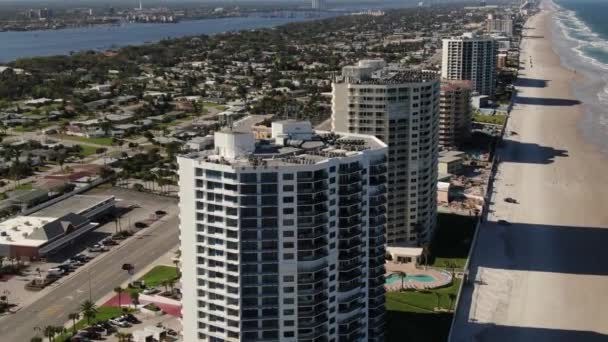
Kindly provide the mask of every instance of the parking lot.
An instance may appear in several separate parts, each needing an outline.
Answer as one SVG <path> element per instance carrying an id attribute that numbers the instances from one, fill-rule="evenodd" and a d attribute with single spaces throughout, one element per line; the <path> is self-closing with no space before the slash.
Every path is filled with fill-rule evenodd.
<path id="1" fill-rule="evenodd" d="M 120 245 L 121 240 L 116 240 L 111 246 L 112 235 L 121 231 L 142 231 L 134 237 L 138 239 L 145 238 L 145 228 L 162 217 L 175 214 L 177 210 L 177 199 L 165 197 L 119 188 L 106 187 L 93 189 L 85 195 L 110 195 L 116 198 L 116 212 L 122 214 L 117 221 L 107 219 L 98 228 L 87 234 L 59 252 L 50 256 L 43 262 L 34 262 L 24 271 L 22 276 L 15 276 L 0 284 L 0 291 L 8 296 L 9 302 L 16 304 L 12 311 L 19 310 L 43 296 L 52 288 L 59 286 L 66 279 L 79 272 L 85 271 L 91 263 L 94 263 L 115 248 L 114 243 Z M 51 269 L 51 273 L 64 273 L 56 269 L 61 265 L 62 270 L 70 271 L 58 276 L 58 280 L 40 291 L 30 291 L 25 289 L 26 284 L 36 278 L 45 277 Z M 101 252 L 93 252 L 91 248 L 105 240 L 109 251 Z M 78 260 L 74 260 L 74 256 L 80 256 Z"/>

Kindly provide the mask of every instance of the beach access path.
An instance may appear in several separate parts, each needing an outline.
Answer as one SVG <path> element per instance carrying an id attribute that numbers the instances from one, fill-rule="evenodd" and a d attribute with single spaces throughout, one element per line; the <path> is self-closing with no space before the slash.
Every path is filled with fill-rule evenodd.
<path id="1" fill-rule="evenodd" d="M 542 12 L 527 22 L 522 44 L 520 76 L 516 85 L 518 92 L 508 125 L 503 146 L 498 151 L 500 161 L 488 218 L 480 227 L 478 239 L 472 255 L 470 276 L 474 283 L 465 285 L 455 318 L 450 342 L 491 341 L 535 341 L 608 341 L 608 208 L 608 163 L 606 157 L 583 139 L 579 126 L 585 107 L 572 95 L 571 82 L 583 82 L 575 72 L 563 68 L 551 45 L 551 28 L 552 13 L 544 2 Z M 520 204 L 510 204 L 503 200 L 508 197 L 516 198 Z M 498 220 L 506 220 L 509 224 L 500 224 Z"/>

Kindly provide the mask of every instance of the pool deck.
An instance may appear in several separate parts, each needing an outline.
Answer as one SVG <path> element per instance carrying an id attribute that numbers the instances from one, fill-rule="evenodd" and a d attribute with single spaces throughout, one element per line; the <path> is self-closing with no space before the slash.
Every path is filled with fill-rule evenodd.
<path id="1" fill-rule="evenodd" d="M 403 272 L 407 275 L 427 275 L 433 277 L 435 280 L 431 282 L 421 282 L 408 280 L 404 284 L 403 289 L 410 289 L 417 290 L 432 289 L 449 285 L 452 281 L 452 275 L 448 272 L 430 268 L 417 267 L 412 263 L 404 264 L 389 262 L 387 262 L 385 266 L 386 270 L 386 277 L 396 273 Z M 388 291 L 400 291 L 402 287 L 401 281 L 397 281 L 391 284 L 385 284 L 385 289 Z"/>

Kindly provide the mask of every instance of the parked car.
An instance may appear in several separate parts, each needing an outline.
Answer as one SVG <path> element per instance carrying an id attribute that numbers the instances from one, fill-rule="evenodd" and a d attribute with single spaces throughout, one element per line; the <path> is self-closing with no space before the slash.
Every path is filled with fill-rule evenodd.
<path id="1" fill-rule="evenodd" d="M 112 239 L 105 239 L 101 241 L 101 244 L 105 246 L 112 246 L 120 244 L 116 241 Z"/>
<path id="2" fill-rule="evenodd" d="M 504 201 L 508 203 L 516 204 L 519 202 L 516 199 L 509 197 L 505 198 Z"/>
<path id="3" fill-rule="evenodd" d="M 62 269 L 57 267 L 58 268 L 52 268 L 47 271 L 47 276 L 54 277 L 59 277 L 63 276 L 66 272 Z"/>
<path id="4" fill-rule="evenodd" d="M 135 221 L 134 226 L 139 229 L 147 228 L 148 226 L 149 225 L 143 222 L 136 222 Z"/>
<path id="5" fill-rule="evenodd" d="M 99 252 L 97 253 L 109 251 L 109 249 L 107 246 L 96 244 L 88 249 L 90 253 L 91 252 Z"/>
<path id="6" fill-rule="evenodd" d="M 109 320 L 110 323 L 116 326 L 124 328 L 130 327 L 131 325 L 127 322 L 119 318 L 115 318 L 117 319 L 113 319 Z"/>
<path id="7" fill-rule="evenodd" d="M 144 290 L 141 292 L 145 295 L 152 295 L 157 293 L 161 291 L 156 288 L 148 288 Z"/>
<path id="8" fill-rule="evenodd" d="M 79 260 L 83 262 L 87 262 L 93 259 L 95 257 L 93 256 L 83 254 L 79 254 L 72 258 Z"/>
<path id="9" fill-rule="evenodd" d="M 129 313 L 122 316 L 121 317 L 122 320 L 132 324 L 137 324 L 142 322 L 139 320 L 133 315 Z"/>

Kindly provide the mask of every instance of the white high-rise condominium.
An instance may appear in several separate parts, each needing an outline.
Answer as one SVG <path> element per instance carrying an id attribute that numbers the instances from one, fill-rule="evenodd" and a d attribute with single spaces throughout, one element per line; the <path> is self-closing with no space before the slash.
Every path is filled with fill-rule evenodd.
<path id="1" fill-rule="evenodd" d="M 442 59 L 442 77 L 448 80 L 470 80 L 474 92 L 480 95 L 494 95 L 496 86 L 496 72 L 497 64 L 498 44 L 493 38 L 476 36 L 470 33 L 467 33 L 460 37 L 451 38 L 443 40 Z"/>
<path id="2" fill-rule="evenodd" d="M 388 173 L 387 244 L 391 246 L 423 244 L 430 240 L 436 223 L 436 215 L 439 103 L 440 80 L 436 72 L 408 70 L 399 68 L 388 68 L 383 60 L 360 61 L 357 65 L 343 68 L 342 75 L 335 78 L 333 85 L 332 124 L 333 131 L 375 135 L 389 146 Z"/>
<path id="3" fill-rule="evenodd" d="M 513 36 L 513 20 L 510 18 L 496 18 L 490 14 L 486 20 L 486 32 L 490 34 L 495 33 L 503 34 L 509 37 Z"/>
<path id="4" fill-rule="evenodd" d="M 215 133 L 215 149 L 179 157 L 180 217 L 184 341 L 383 341 L 385 313 L 384 302 L 384 233 L 386 217 L 386 145 L 374 136 L 313 131 L 309 122 L 284 121 L 272 123 L 272 140 L 255 141 L 252 132 L 223 131 Z"/>
<path id="5" fill-rule="evenodd" d="M 313 10 L 314 9 L 320 10 L 325 8 L 325 0 L 312 0 L 311 5 Z"/>

